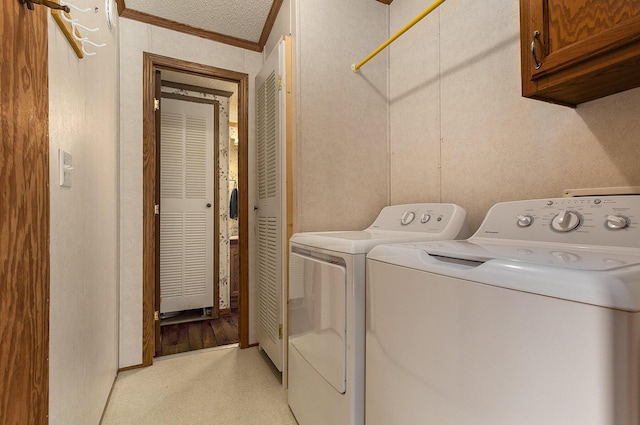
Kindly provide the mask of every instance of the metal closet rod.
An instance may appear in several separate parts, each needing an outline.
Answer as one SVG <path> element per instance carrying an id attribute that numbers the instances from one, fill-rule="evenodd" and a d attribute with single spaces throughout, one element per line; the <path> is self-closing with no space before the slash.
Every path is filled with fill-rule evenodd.
<path id="1" fill-rule="evenodd" d="M 371 53 L 360 62 L 351 66 L 352 70 L 357 73 L 361 67 L 374 57 L 381 51 L 393 42 L 402 35 L 413 26 L 442 4 L 446 0 L 437 0 L 433 3 L 417 16 Z"/>

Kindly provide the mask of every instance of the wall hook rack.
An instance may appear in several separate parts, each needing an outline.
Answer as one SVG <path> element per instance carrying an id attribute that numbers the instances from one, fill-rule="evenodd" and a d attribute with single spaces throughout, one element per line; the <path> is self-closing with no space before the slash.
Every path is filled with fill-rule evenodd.
<path id="1" fill-rule="evenodd" d="M 43 5 L 50 8 L 54 10 L 62 10 L 70 14 L 70 9 L 68 6 L 59 4 L 49 0 L 18 0 L 21 5 L 26 4 L 29 10 L 34 10 L 34 4 L 38 4 Z"/>
<path id="2" fill-rule="evenodd" d="M 34 4 L 39 4 L 50 8 L 53 18 L 61 29 L 67 40 L 79 58 L 86 56 L 92 56 L 96 54 L 95 52 L 89 52 L 84 47 L 88 44 L 97 47 L 103 47 L 107 44 L 99 44 L 92 41 L 87 37 L 80 33 L 79 28 L 89 32 L 97 32 L 100 28 L 89 28 L 79 23 L 77 18 L 72 18 L 70 14 L 72 9 L 79 12 L 88 12 L 94 9 L 90 8 L 80 8 L 64 0 L 18 0 L 21 5 L 27 5 L 28 10 L 34 10 Z M 96 6 L 95 10 L 97 13 L 98 9 Z"/>
<path id="3" fill-rule="evenodd" d="M 79 29 L 82 29 L 89 32 L 97 32 L 100 28 L 90 28 L 83 25 L 78 22 L 79 18 L 72 18 L 69 12 L 58 10 L 52 10 L 51 13 L 60 28 L 79 59 L 85 56 L 92 56 L 96 54 L 95 52 L 89 52 L 84 48 L 88 44 L 98 47 L 103 47 L 107 44 L 98 44 L 92 41 L 86 36 L 83 37 Z M 80 8 L 64 0 L 58 0 L 60 5 L 84 13 L 93 10 L 91 7 L 85 8 Z"/>

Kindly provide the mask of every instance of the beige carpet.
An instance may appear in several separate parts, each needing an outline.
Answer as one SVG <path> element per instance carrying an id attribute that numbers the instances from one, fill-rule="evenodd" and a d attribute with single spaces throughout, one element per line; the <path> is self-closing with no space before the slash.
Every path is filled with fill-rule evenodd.
<path id="1" fill-rule="evenodd" d="M 151 367 L 121 372 L 116 381 L 101 425 L 197 425 L 226 424 L 295 425 L 296 421 L 288 408 L 286 390 L 281 387 L 279 374 L 265 355 L 257 347 L 241 350 L 235 346 L 229 346 L 164 357 L 156 360 Z"/>

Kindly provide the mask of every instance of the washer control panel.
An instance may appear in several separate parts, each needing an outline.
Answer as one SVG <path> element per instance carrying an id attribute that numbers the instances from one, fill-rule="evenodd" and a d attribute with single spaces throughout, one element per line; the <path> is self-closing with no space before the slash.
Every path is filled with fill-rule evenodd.
<path id="1" fill-rule="evenodd" d="M 564 198 L 507 202 L 494 205 L 487 214 L 482 224 L 473 237 L 492 238 L 609 246 L 640 248 L 640 196 L 635 195 L 615 196 Z"/>

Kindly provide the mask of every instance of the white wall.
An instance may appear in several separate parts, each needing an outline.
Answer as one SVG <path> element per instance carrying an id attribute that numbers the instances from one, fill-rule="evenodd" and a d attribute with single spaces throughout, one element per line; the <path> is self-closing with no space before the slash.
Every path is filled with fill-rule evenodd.
<path id="1" fill-rule="evenodd" d="M 497 202 L 520 199 L 558 197 L 568 188 L 640 185 L 640 88 L 580 105 L 575 109 L 523 98 L 521 94 L 518 2 L 507 0 L 457 0 L 445 3 L 390 46 L 390 65 L 391 203 L 422 201 L 458 203 L 468 210 L 474 231 L 491 205 Z M 393 34 L 426 7 L 421 0 L 393 1 L 390 7 L 390 29 Z"/>
<path id="2" fill-rule="evenodd" d="M 456 202 L 467 209 L 474 231 L 493 203 L 517 199 L 557 197 L 568 188 L 640 185 L 640 88 L 581 105 L 573 109 L 521 97 L 518 2 L 503 0 L 446 2 L 361 69 L 360 75 L 353 74 L 347 69 L 420 13 L 426 5 L 420 0 L 394 1 L 389 7 L 373 0 L 346 2 L 331 0 L 312 2 L 293 0 L 283 3 L 283 11 L 290 14 L 290 29 L 281 15 L 269 41 L 289 29 L 296 47 L 296 109 L 294 231 L 362 228 L 370 224 L 382 205 L 414 202 Z"/>
<path id="3" fill-rule="evenodd" d="M 295 89 L 296 117 L 296 129 L 294 166 L 294 231 L 336 230 L 364 228 L 373 221 L 382 207 L 388 205 L 389 197 L 387 79 L 388 56 L 385 52 L 373 59 L 357 74 L 351 70 L 351 66 L 365 57 L 388 37 L 388 6 L 374 0 L 335 0 L 311 1 L 296 0 L 291 9 L 295 17 L 293 32 L 296 61 Z"/>
<path id="4" fill-rule="evenodd" d="M 120 317 L 120 346 L 119 367 L 125 367 L 142 364 L 142 176 L 143 165 L 142 158 L 142 115 L 143 51 L 179 59 L 249 74 L 249 175 L 253 176 L 254 160 L 254 79 L 262 64 L 262 54 L 126 19 L 120 19 L 121 52 L 120 57 L 121 66 L 120 107 L 121 120 L 120 127 L 121 136 L 120 143 L 121 150 L 120 173 L 121 184 L 120 215 L 121 224 Z M 254 277 L 250 274 L 249 290 L 250 296 L 249 342 L 255 342 L 255 314 Z M 255 198 L 255 183 L 249 178 L 250 200 Z M 253 222 L 250 214 L 249 226 L 250 238 L 252 237 Z M 252 264 L 256 256 L 250 255 L 250 271 L 255 269 Z"/>
<path id="5" fill-rule="evenodd" d="M 102 48 L 87 46 L 87 51 L 96 51 L 96 55 L 79 60 L 50 15 L 48 26 L 49 41 L 50 191 L 50 254 L 51 258 L 50 295 L 50 350 L 49 425 L 82 425 L 98 423 L 117 372 L 118 208 L 118 90 L 118 31 L 107 29 L 102 0 L 79 0 L 77 6 L 99 7 L 99 13 L 72 12 L 72 16 L 88 27 L 99 27 L 101 31 L 89 34 L 92 41 L 108 44 Z M 72 188 L 63 188 L 58 185 L 58 151 L 59 147 L 73 155 Z"/>

